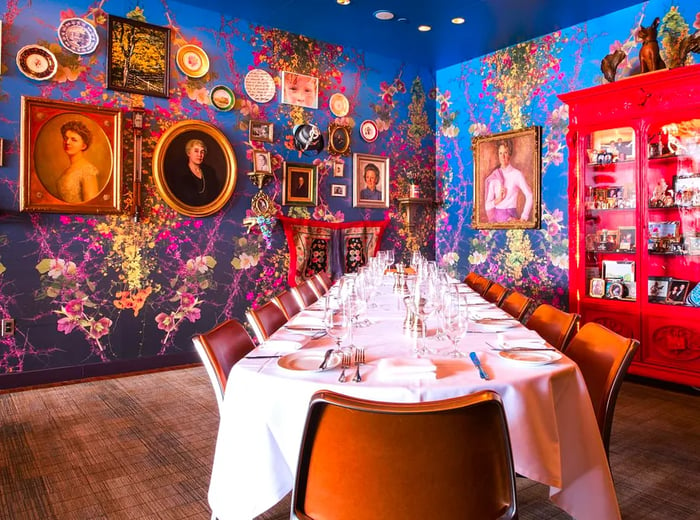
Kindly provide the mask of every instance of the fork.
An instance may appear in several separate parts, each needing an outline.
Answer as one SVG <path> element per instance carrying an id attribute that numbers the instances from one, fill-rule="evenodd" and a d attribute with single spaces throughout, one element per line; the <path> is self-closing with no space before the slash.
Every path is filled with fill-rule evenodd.
<path id="1" fill-rule="evenodd" d="M 360 365 L 365 363 L 365 353 L 364 348 L 357 348 L 354 353 L 354 361 L 356 366 L 355 373 L 353 377 L 353 382 L 361 382 L 362 378 L 360 372 Z"/>
<path id="2" fill-rule="evenodd" d="M 347 381 L 346 373 L 345 372 L 347 368 L 350 368 L 352 360 L 350 353 L 342 352 L 342 359 L 341 363 L 342 369 L 341 373 L 338 379 L 339 382 L 343 383 Z"/>

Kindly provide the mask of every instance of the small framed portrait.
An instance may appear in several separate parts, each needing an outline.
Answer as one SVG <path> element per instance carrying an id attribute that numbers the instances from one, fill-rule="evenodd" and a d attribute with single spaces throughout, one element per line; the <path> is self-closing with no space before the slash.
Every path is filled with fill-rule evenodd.
<path id="1" fill-rule="evenodd" d="M 282 83 L 282 96 L 281 103 L 316 109 L 318 108 L 318 87 L 319 83 L 318 78 L 302 74 L 285 71 L 281 71 Z"/>
<path id="2" fill-rule="evenodd" d="M 635 156 L 635 151 L 634 146 L 635 138 L 634 129 L 630 127 L 623 127 L 612 129 L 593 132 L 591 136 L 591 148 L 595 153 L 595 160 L 591 162 L 600 162 L 598 155 L 609 154 L 610 162 L 614 162 L 632 160 Z"/>
<path id="3" fill-rule="evenodd" d="M 665 303 L 669 304 L 680 305 L 684 304 L 688 291 L 690 283 L 688 280 L 672 279 L 669 285 L 668 292 L 666 298 Z"/>
<path id="4" fill-rule="evenodd" d="M 20 210 L 86 214 L 117 213 L 121 211 L 121 165 L 122 115 L 120 110 L 97 107 L 89 105 L 48 100 L 22 96 L 21 103 Z"/>
<path id="5" fill-rule="evenodd" d="M 274 128 L 273 123 L 269 122 L 251 120 L 249 123 L 249 140 L 252 141 L 273 143 L 273 134 Z"/>
<path id="6" fill-rule="evenodd" d="M 681 207 L 695 207 L 700 206 L 700 174 L 694 174 L 696 175 L 684 176 L 674 176 L 675 205 Z"/>
<path id="7" fill-rule="evenodd" d="M 615 251 L 618 249 L 619 241 L 619 232 L 617 229 L 613 230 L 606 229 L 602 229 L 597 232 L 597 247 L 599 251 Z"/>
<path id="8" fill-rule="evenodd" d="M 634 251 L 636 248 L 636 230 L 635 226 L 622 226 L 618 228 L 618 235 L 619 239 L 618 248 L 621 251 Z"/>
<path id="9" fill-rule="evenodd" d="M 329 135 L 328 150 L 331 155 L 350 155 L 350 135 L 349 128 L 346 126 L 334 124 L 333 123 L 329 125 Z"/>
<path id="10" fill-rule="evenodd" d="M 622 299 L 626 297 L 627 293 L 627 288 L 624 282 L 620 279 L 605 279 L 605 297 L 609 299 Z"/>
<path id="11" fill-rule="evenodd" d="M 283 170 L 283 179 L 282 202 L 285 205 L 308 206 L 317 206 L 317 201 L 318 182 L 317 175 L 317 169 L 316 165 L 285 162 Z"/>
<path id="12" fill-rule="evenodd" d="M 650 239 L 664 239 L 673 240 L 678 238 L 679 235 L 680 221 L 653 221 L 647 223 L 649 236 Z"/>
<path id="13" fill-rule="evenodd" d="M 671 281 L 670 277 L 660 276 L 648 276 L 648 302 L 664 302 L 668 295 L 669 286 Z"/>
<path id="14" fill-rule="evenodd" d="M 271 156 L 270 152 L 262 150 L 253 150 L 253 163 L 255 172 L 272 173 L 271 162 Z"/>
<path id="15" fill-rule="evenodd" d="M 331 187 L 331 196 L 336 197 L 346 197 L 347 195 L 347 186 L 340 184 L 332 184 Z"/>
<path id="16" fill-rule="evenodd" d="M 110 15 L 108 29 L 108 50 L 107 89 L 152 96 L 169 97 L 170 60 L 170 29 L 130 19 Z"/>
<path id="17" fill-rule="evenodd" d="M 336 158 L 333 163 L 333 177 L 343 177 L 344 175 L 344 168 L 345 164 L 343 160 L 339 158 Z"/>
<path id="18" fill-rule="evenodd" d="M 605 295 L 605 280 L 602 278 L 592 278 L 590 281 L 589 296 L 596 298 L 603 298 Z"/>
<path id="19" fill-rule="evenodd" d="M 692 235 L 685 235 L 684 238 L 684 242 L 687 253 L 691 255 L 700 255 L 700 236 Z"/>
<path id="20" fill-rule="evenodd" d="M 210 215 L 218 211 L 228 202 L 234 191 L 237 178 L 237 165 L 233 148 L 223 132 L 212 124 L 196 120 L 187 120 L 176 123 L 164 132 L 154 149 L 153 168 L 153 175 L 157 190 L 168 205 L 178 212 L 188 216 L 201 217 Z"/>
<path id="21" fill-rule="evenodd" d="M 388 157 L 373 155 L 355 153 L 353 156 L 353 207 L 382 208 L 389 208 L 389 185 L 390 165 Z"/>
<path id="22" fill-rule="evenodd" d="M 536 229 L 540 228 L 541 196 L 541 127 L 534 126 L 525 129 L 484 136 L 479 136 L 472 139 L 474 162 L 474 203 L 472 224 L 475 229 Z"/>

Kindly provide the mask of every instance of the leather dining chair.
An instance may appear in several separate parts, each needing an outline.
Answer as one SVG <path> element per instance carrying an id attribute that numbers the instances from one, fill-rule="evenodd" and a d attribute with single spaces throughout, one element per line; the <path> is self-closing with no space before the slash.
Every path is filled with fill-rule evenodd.
<path id="1" fill-rule="evenodd" d="M 271 299 L 283 312 L 287 321 L 301 311 L 302 309 L 295 295 L 290 290 L 285 290 Z"/>
<path id="2" fill-rule="evenodd" d="M 324 289 L 324 293 L 329 290 L 333 283 L 331 278 L 329 274 L 325 271 L 320 271 L 313 277 Z"/>
<path id="3" fill-rule="evenodd" d="M 499 395 L 490 390 L 439 401 L 412 403 L 376 402 L 320 390 L 311 398 L 298 461 L 295 484 L 292 494 L 292 515 L 300 519 L 355 520 L 359 518 L 399 518 L 406 520 L 433 518 L 446 519 L 517 519 L 515 477 L 510 440 L 504 409 Z"/>
<path id="4" fill-rule="evenodd" d="M 511 290 L 498 306 L 517 320 L 522 322 L 533 304 L 532 298 L 528 297 L 517 291 Z"/>
<path id="5" fill-rule="evenodd" d="M 607 456 L 609 453 L 609 444 L 614 412 L 616 402 L 623 379 L 638 347 L 639 343 L 636 339 L 626 338 L 595 322 L 585 323 L 571 341 L 566 350 L 566 356 L 576 362 L 584 378 L 590 396 Z"/>
<path id="6" fill-rule="evenodd" d="M 488 289 L 492 283 L 489 279 L 484 277 L 481 275 L 476 274 L 471 280 L 466 282 L 471 288 L 479 294 L 483 296 Z"/>
<path id="7" fill-rule="evenodd" d="M 307 283 L 309 283 L 316 294 L 318 298 L 322 298 L 325 294 L 327 290 L 324 283 L 320 280 L 318 274 L 317 274 L 307 280 Z"/>
<path id="8" fill-rule="evenodd" d="M 266 341 L 269 337 L 272 334 L 287 322 L 284 312 L 272 301 L 269 301 L 256 309 L 251 309 L 246 312 L 247 319 L 254 332 L 259 343 Z"/>
<path id="9" fill-rule="evenodd" d="M 577 330 L 577 326 L 580 319 L 580 315 L 576 313 L 569 313 L 561 310 L 549 304 L 540 304 L 528 319 L 525 324 L 526 327 L 535 331 L 550 344 L 557 349 L 561 351 L 565 351 L 568 344 Z"/>
<path id="10" fill-rule="evenodd" d="M 221 409 L 224 394 L 229 373 L 233 365 L 255 348 L 253 341 L 243 325 L 235 319 L 230 319 L 217 325 L 210 330 L 192 337 L 193 344 L 202 361 L 213 387 L 219 409 Z"/>
<path id="11" fill-rule="evenodd" d="M 490 302 L 500 306 L 501 301 L 504 299 L 508 291 L 508 289 L 500 284 L 495 282 L 492 282 L 486 291 L 482 295 L 484 299 Z"/>
<path id="12" fill-rule="evenodd" d="M 317 301 L 319 297 L 311 285 L 308 280 L 307 280 L 296 286 L 292 288 L 292 291 L 296 296 L 302 308 L 305 308 Z"/>

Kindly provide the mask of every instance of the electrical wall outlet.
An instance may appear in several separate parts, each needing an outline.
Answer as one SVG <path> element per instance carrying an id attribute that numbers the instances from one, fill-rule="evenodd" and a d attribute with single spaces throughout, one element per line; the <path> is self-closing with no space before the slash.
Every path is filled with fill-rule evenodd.
<path id="1" fill-rule="evenodd" d="M 0 336 L 4 337 L 6 336 L 10 336 L 14 335 L 15 331 L 15 320 L 11 318 L 5 318 L 0 321 Z"/>

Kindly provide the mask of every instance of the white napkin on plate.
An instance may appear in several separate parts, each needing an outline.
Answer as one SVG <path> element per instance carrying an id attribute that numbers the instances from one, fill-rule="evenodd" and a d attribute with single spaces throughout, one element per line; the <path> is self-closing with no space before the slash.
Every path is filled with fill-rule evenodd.
<path id="1" fill-rule="evenodd" d="M 376 374 L 378 379 L 383 380 L 408 379 L 436 379 L 436 365 L 430 359 L 420 358 L 413 358 L 395 357 L 393 358 L 386 358 L 380 359 L 377 363 Z"/>
<path id="2" fill-rule="evenodd" d="M 526 328 L 519 328 L 519 329 L 507 332 L 502 332 L 497 334 L 497 344 L 499 348 L 507 349 L 516 348 L 541 348 L 546 346 L 546 341 L 537 334 L 537 333 Z"/>
<path id="3" fill-rule="evenodd" d="M 296 341 L 286 340 L 270 339 L 260 344 L 259 349 L 266 352 L 285 353 L 293 352 L 300 349 L 302 347 L 302 343 Z"/>
<path id="4" fill-rule="evenodd" d="M 302 311 L 290 320 L 289 325 L 292 327 L 310 327 L 322 329 L 324 328 L 323 317 L 315 314 L 313 315 L 307 315 Z"/>

